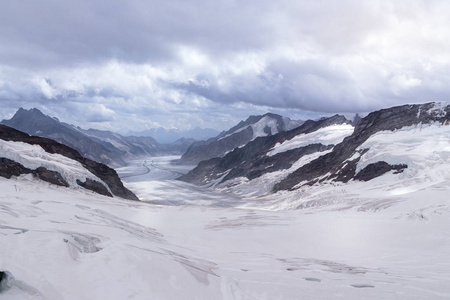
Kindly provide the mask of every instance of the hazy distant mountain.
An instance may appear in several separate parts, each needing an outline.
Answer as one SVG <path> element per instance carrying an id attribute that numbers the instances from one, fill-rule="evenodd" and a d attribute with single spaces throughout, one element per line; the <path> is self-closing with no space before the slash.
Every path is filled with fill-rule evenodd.
<path id="1" fill-rule="evenodd" d="M 29 134 L 49 138 L 68 146 L 78 151 L 83 156 L 108 165 L 113 166 L 123 165 L 124 163 L 122 156 L 124 153 L 109 143 L 102 142 L 99 140 L 94 140 L 78 130 L 75 130 L 71 125 L 60 122 L 57 118 L 53 118 L 44 114 L 36 108 L 28 110 L 20 108 L 10 120 L 3 120 L 1 123 Z"/>
<path id="2" fill-rule="evenodd" d="M 191 145 L 178 162 L 180 164 L 189 164 L 193 165 L 197 164 L 201 161 L 217 157 L 222 157 L 227 153 L 238 147 L 242 147 L 251 141 L 259 137 L 270 136 L 285 131 L 290 130 L 302 124 L 302 121 L 297 121 L 271 113 L 264 114 L 266 115 L 251 116 L 225 132 L 223 132 L 219 135 L 206 141 L 196 142 Z"/>
<path id="3" fill-rule="evenodd" d="M 216 130 L 209 128 L 201 128 L 197 127 L 193 129 L 189 130 L 171 129 L 166 129 L 162 127 L 145 130 L 140 132 L 129 132 L 129 135 L 140 136 L 150 136 L 154 138 L 158 143 L 166 144 L 173 143 L 178 140 L 183 138 L 188 139 L 201 140 L 205 140 L 217 136 L 220 132 Z"/>
<path id="4" fill-rule="evenodd" d="M 76 150 L 83 156 L 88 158 L 114 167 L 124 165 L 126 160 L 144 156 L 173 155 L 183 154 L 193 141 L 184 139 L 172 144 L 164 145 L 159 144 L 156 140 L 150 137 L 136 136 L 126 137 L 113 132 L 93 129 L 85 130 L 75 126 L 61 122 L 57 118 L 53 118 L 44 114 L 36 108 L 28 110 L 20 108 L 10 120 L 3 120 L 1 123 L 29 134 L 49 138 L 55 140 Z"/>

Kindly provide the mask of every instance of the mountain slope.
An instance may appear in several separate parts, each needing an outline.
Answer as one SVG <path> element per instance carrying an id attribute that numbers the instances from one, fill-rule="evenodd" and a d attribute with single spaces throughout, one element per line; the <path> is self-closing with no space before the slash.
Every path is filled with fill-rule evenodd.
<path id="1" fill-rule="evenodd" d="M 111 196 L 113 195 L 127 199 L 134 200 L 139 200 L 133 193 L 124 187 L 116 172 L 112 169 L 105 165 L 83 157 L 75 150 L 67 146 L 50 139 L 29 135 L 4 125 L 0 125 L 0 176 L 7 178 L 24 174 L 32 174 L 36 176 L 40 179 L 58 185 L 68 187 L 75 187 L 79 186 L 94 191 L 103 195 Z"/>
<path id="2" fill-rule="evenodd" d="M 221 133 L 220 135 L 216 137 L 203 142 L 197 142 L 191 145 L 178 162 L 179 164 L 196 165 L 201 161 L 216 157 L 222 157 L 227 153 L 238 147 L 242 147 L 249 142 L 259 137 L 273 135 L 296 127 L 300 125 L 302 121 L 293 121 L 287 118 L 274 114 L 269 113 L 261 116 L 250 116 L 246 121 L 242 121 L 238 124 L 226 132 Z"/>
<path id="3" fill-rule="evenodd" d="M 323 156 L 300 168 L 294 172 L 274 187 L 274 191 L 294 189 L 300 183 L 311 185 L 319 181 L 323 181 L 328 180 L 346 182 L 352 179 L 357 179 L 364 180 L 364 177 L 357 177 L 357 166 L 361 157 L 370 155 L 367 151 L 371 149 L 362 146 L 369 138 L 380 132 L 386 131 L 393 132 L 402 128 L 413 126 L 415 127 L 434 123 L 448 125 L 450 118 L 450 105 L 442 106 L 436 103 L 429 103 L 421 105 L 407 105 L 389 108 L 370 113 L 369 115 L 359 121 L 353 134 L 335 147 L 332 152 Z M 360 170 L 367 174 L 364 176 L 371 179 L 381 175 L 391 170 L 399 171 L 408 167 L 403 163 L 387 166 L 380 161 L 378 165 L 374 162 L 366 166 L 367 169 Z M 366 173 L 372 173 L 370 176 Z"/>
<path id="4" fill-rule="evenodd" d="M 316 121 L 309 120 L 293 130 L 280 132 L 274 135 L 259 137 L 240 148 L 235 149 L 221 158 L 215 158 L 199 163 L 199 165 L 180 179 L 186 181 L 199 184 L 203 184 L 221 178 L 222 182 L 238 177 L 245 177 L 251 180 L 260 176 L 265 173 L 278 171 L 282 169 L 288 169 L 303 156 L 311 155 L 317 152 L 323 152 L 331 149 L 335 144 L 340 142 L 344 137 L 352 132 L 353 128 L 350 121 L 346 120 L 343 116 L 337 115 Z M 308 141 L 302 143 L 301 138 Z"/>
<path id="5" fill-rule="evenodd" d="M 354 129 L 342 127 L 347 123 L 341 125 L 321 126 L 319 122 L 330 121 L 337 117 L 318 121 L 308 121 L 294 130 L 267 137 L 259 138 L 249 143 L 244 147 L 234 150 L 222 158 L 217 158 L 202 162 L 194 170 L 179 179 L 198 184 L 212 184 L 217 188 L 244 195 L 264 195 L 300 189 L 307 192 L 312 185 L 333 184 L 360 181 L 371 181 L 381 176 L 390 174 L 399 178 L 410 177 L 422 182 L 422 177 L 433 178 L 446 172 L 440 165 L 448 166 L 450 143 L 450 125 L 450 106 L 439 103 L 428 103 L 420 105 L 407 105 L 385 109 L 371 113 L 359 121 Z M 431 173 L 424 169 L 437 170 Z"/>
<path id="6" fill-rule="evenodd" d="M 116 166 L 126 164 L 122 158 L 123 152 L 122 152 L 109 143 L 105 143 L 93 140 L 81 132 L 73 129 L 70 125 L 62 123 L 58 119 L 47 116 L 37 109 L 26 110 L 21 107 L 10 120 L 4 120 L 0 123 L 32 135 L 46 137 L 52 139 L 77 150 L 82 155 L 93 160 L 101 162 L 112 166 Z"/>
<path id="7" fill-rule="evenodd" d="M 114 167 L 126 165 L 125 160 L 133 159 L 143 156 L 172 155 L 184 153 L 188 147 L 192 144 L 192 140 L 184 140 L 168 145 L 162 145 L 158 143 L 152 137 L 125 137 L 119 134 L 108 131 L 104 131 L 92 129 L 86 130 L 59 121 L 58 119 L 47 116 L 37 109 L 33 109 L 27 110 L 20 108 L 11 120 L 3 120 L 1 123 L 32 135 L 36 135 L 53 139 L 63 144 L 75 149 L 84 156 L 93 160 L 101 162 Z"/>

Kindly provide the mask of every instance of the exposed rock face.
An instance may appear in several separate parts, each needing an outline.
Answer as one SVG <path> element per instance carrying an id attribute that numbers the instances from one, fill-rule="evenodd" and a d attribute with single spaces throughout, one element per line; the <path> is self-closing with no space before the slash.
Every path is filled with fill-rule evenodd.
<path id="1" fill-rule="evenodd" d="M 251 141 L 259 137 L 269 136 L 292 129 L 301 125 L 302 121 L 294 121 L 275 114 L 270 113 L 260 116 L 250 116 L 246 121 L 242 121 L 238 124 L 226 132 L 221 133 L 220 135 L 203 142 L 197 142 L 192 144 L 177 163 L 189 165 L 195 165 L 202 161 L 217 157 L 223 157 L 224 155 L 238 147 L 242 147 Z"/>
<path id="2" fill-rule="evenodd" d="M 36 176 L 42 180 L 56 185 L 68 187 L 69 185 L 65 179 L 58 172 L 54 171 L 48 170 L 44 167 L 40 167 L 35 170 L 30 169 L 25 167 L 21 164 L 6 158 L 0 157 L 0 176 L 9 179 L 13 176 L 19 176 L 22 174 L 32 174 Z"/>
<path id="3" fill-rule="evenodd" d="M 87 177 L 85 182 L 83 182 L 77 179 L 77 184 L 87 189 L 97 193 L 103 195 L 107 196 L 112 197 L 111 193 L 109 193 L 109 192 L 104 185 L 97 181 L 93 180 Z"/>
<path id="4" fill-rule="evenodd" d="M 115 170 L 110 168 L 104 164 L 93 161 L 83 157 L 75 150 L 65 145 L 59 143 L 50 139 L 39 137 L 29 135 L 4 125 L 0 125 L 0 139 L 8 141 L 22 142 L 42 147 L 45 151 L 52 154 L 56 153 L 77 161 L 93 174 L 102 180 L 107 185 L 114 195 L 123 198 L 133 200 L 138 200 L 138 198 L 130 191 L 124 187 Z M 0 164 L 0 170 L 7 169 L 6 171 L 0 171 L 5 173 L 7 178 L 8 174 L 14 175 L 23 170 L 17 163 L 13 163 L 9 160 L 3 159 Z M 64 182 L 61 177 L 47 170 L 41 169 L 35 173 L 42 179 L 54 183 L 58 182 L 64 185 Z M 30 170 L 30 174 L 34 171 Z M 27 174 L 23 172 L 19 174 Z"/>
<path id="5" fill-rule="evenodd" d="M 347 182 L 351 180 L 368 181 L 380 176 L 389 172 L 400 173 L 408 167 L 407 163 L 390 164 L 384 161 L 372 162 L 357 173 L 357 167 L 361 157 L 370 150 L 362 145 L 375 134 L 382 131 L 392 131 L 406 127 L 433 123 L 450 124 L 450 106 L 443 106 L 438 103 L 428 103 L 420 105 L 405 105 L 376 111 L 359 120 L 352 134 L 336 145 L 330 145 L 326 146 L 312 141 L 307 145 L 273 155 L 268 155 L 270 149 L 274 149 L 275 144 L 289 140 L 301 134 L 313 132 L 326 126 L 348 122 L 343 117 L 337 116 L 317 121 L 307 121 L 297 128 L 270 136 L 257 138 L 243 147 L 235 149 L 221 158 L 215 158 L 199 163 L 197 167 L 179 179 L 198 184 L 204 184 L 214 181 L 219 184 L 238 177 L 246 177 L 249 181 L 271 172 L 288 169 L 303 156 L 316 153 L 318 158 L 302 165 L 298 169 L 283 173 L 283 177 L 273 183 L 272 192 L 297 189 L 302 186 L 329 181 Z M 324 150 L 329 153 L 320 155 Z"/>
<path id="6" fill-rule="evenodd" d="M 9 179 L 13 176 L 19 176 L 22 174 L 28 174 L 32 173 L 32 170 L 25 167 L 19 163 L 3 157 L 0 157 L 0 176 Z"/>
<path id="7" fill-rule="evenodd" d="M 291 150 L 271 156 L 259 156 L 255 159 L 244 162 L 240 165 L 234 168 L 223 178 L 222 182 L 239 177 L 245 177 L 251 180 L 259 177 L 265 174 L 285 169 L 288 169 L 303 156 L 318 152 L 322 152 L 331 149 L 334 145 L 324 145 L 319 143 L 317 144 L 312 144 Z"/>
<path id="8" fill-rule="evenodd" d="M 61 176 L 61 174 L 55 171 L 48 170 L 44 167 L 39 167 L 33 173 L 37 175 L 41 180 L 57 185 L 67 187 L 69 187 L 69 185 L 65 179 Z"/>
<path id="9" fill-rule="evenodd" d="M 360 171 L 354 178 L 356 180 L 364 181 L 368 181 L 372 179 L 382 175 L 392 170 L 396 170 L 395 174 L 396 173 L 400 173 L 409 166 L 405 165 L 407 164 L 403 164 L 391 165 L 383 161 L 379 161 L 379 162 L 371 164 L 370 164 Z"/>
<path id="10" fill-rule="evenodd" d="M 358 122 L 353 134 L 335 147 L 332 152 L 322 156 L 292 173 L 285 179 L 274 186 L 274 191 L 284 190 L 288 190 L 292 189 L 302 182 L 310 185 L 320 181 L 331 180 L 346 182 L 355 177 L 356 165 L 360 158 L 351 161 L 347 161 L 357 152 L 356 149 L 375 133 L 388 130 L 392 131 L 403 127 L 415 125 L 420 123 L 425 124 L 435 122 L 444 123 L 448 123 L 450 119 L 450 105 L 440 109 L 436 109 L 436 103 L 428 103 L 420 105 L 405 105 L 381 110 L 373 112 Z M 381 174 L 381 172 L 373 172 L 373 169 L 386 169 L 386 165 L 382 164 L 373 166 L 366 171 L 369 174 Z M 366 179 L 372 177 L 371 175 L 367 175 Z"/>
<path id="11" fill-rule="evenodd" d="M 0 271 L 0 294 L 4 291 L 8 289 L 6 281 L 7 281 L 7 272 L 3 271 Z"/>
<path id="12" fill-rule="evenodd" d="M 219 178 L 225 175 L 221 182 L 231 179 L 244 176 L 250 179 L 256 178 L 266 173 L 280 170 L 290 168 L 292 164 L 303 156 L 319 151 L 320 152 L 329 150 L 332 146 L 315 143 L 271 156 L 266 155 L 276 144 L 289 140 L 298 135 L 310 133 L 325 127 L 338 124 L 350 124 L 351 122 L 347 120 L 343 116 L 335 115 L 335 116 L 317 121 L 310 120 L 305 122 L 300 126 L 292 130 L 265 137 L 259 137 L 249 143 L 243 147 L 235 149 L 221 158 L 215 158 L 205 161 L 200 162 L 196 168 L 180 178 L 181 180 L 198 184 L 203 184 Z"/>

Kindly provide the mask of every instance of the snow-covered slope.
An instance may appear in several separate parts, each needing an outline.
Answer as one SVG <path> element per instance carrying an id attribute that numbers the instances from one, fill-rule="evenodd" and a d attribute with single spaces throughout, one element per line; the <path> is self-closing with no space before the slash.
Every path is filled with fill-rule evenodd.
<path id="1" fill-rule="evenodd" d="M 325 181 L 309 186 L 301 182 L 295 190 L 290 192 L 280 191 L 265 198 L 271 200 L 260 202 L 256 201 L 253 205 L 260 205 L 272 209 L 289 209 L 302 207 L 336 205 L 346 205 L 366 207 L 389 206 L 398 201 L 398 196 L 411 194 L 429 189 L 446 190 L 445 186 L 450 183 L 450 126 L 437 123 L 404 127 L 394 131 L 381 131 L 373 135 L 357 149 L 357 153 L 345 163 L 358 159 L 356 166 L 356 177 L 367 167 L 381 161 L 391 165 L 404 164 L 408 166 L 400 172 L 393 170 L 388 170 L 380 176 L 374 178 L 366 182 L 355 179 L 344 183 L 332 181 Z M 267 174 L 253 180 L 238 178 L 233 181 L 216 186 L 220 190 L 233 193 L 248 197 L 265 195 L 272 191 L 273 183 L 285 178 L 294 171 L 321 157 L 316 154 L 303 157 L 289 169 Z M 378 198 L 375 202 L 372 198 Z M 446 191 L 450 194 L 450 190 Z"/>
<path id="2" fill-rule="evenodd" d="M 71 187 L 80 187 L 76 182 L 78 180 L 85 182 L 87 178 L 100 182 L 111 192 L 105 183 L 99 178 L 90 172 L 79 162 L 56 153 L 48 153 L 38 145 L 32 145 L 22 142 L 5 141 L 0 138 L 0 157 L 9 159 L 19 163 L 25 167 L 33 170 L 42 167 L 59 173 Z"/>
<path id="3" fill-rule="evenodd" d="M 406 105 L 385 109 L 370 113 L 366 117 L 361 119 L 356 126 L 353 134 L 334 147 L 333 151 L 303 166 L 275 185 L 274 191 L 287 190 L 291 190 L 299 187 L 303 185 L 311 185 L 318 182 L 330 181 L 347 182 L 353 179 L 367 181 L 382 175 L 392 170 L 399 174 L 409 167 L 405 162 L 393 165 L 383 160 L 374 161 L 363 169 L 356 173 L 356 168 L 363 154 L 373 148 L 379 147 L 386 142 L 372 144 L 370 148 L 366 148 L 361 146 L 380 132 L 394 132 L 399 129 L 406 128 L 414 129 L 434 124 L 441 128 L 440 132 L 445 138 L 447 127 L 450 122 L 450 105 L 445 105 L 441 103 L 428 103 L 417 105 Z M 396 140 L 390 140 L 393 148 L 395 148 Z M 425 140 L 421 140 L 425 143 L 424 149 L 428 144 Z M 398 137 L 401 142 L 402 139 L 400 134 Z"/>
<path id="4" fill-rule="evenodd" d="M 189 182 L 200 184 L 205 184 L 230 181 L 231 180 L 240 177 L 251 180 L 263 176 L 268 173 L 273 173 L 281 170 L 296 171 L 291 167 L 295 166 L 299 167 L 298 161 L 308 161 L 307 157 L 318 157 L 317 152 L 323 155 L 335 145 L 353 132 L 353 127 L 348 120 L 342 116 L 337 115 L 316 121 L 309 120 L 293 130 L 280 132 L 276 134 L 258 138 L 239 148 L 235 149 L 221 158 L 216 158 L 206 161 L 201 162 L 197 167 L 179 179 Z M 272 178 L 272 186 L 284 178 L 279 178 L 269 177 Z"/>
<path id="5" fill-rule="evenodd" d="M 350 124 L 337 124 L 318 129 L 313 132 L 304 134 L 300 134 L 289 140 L 284 141 L 281 143 L 277 143 L 273 148 L 267 155 L 272 156 L 276 154 L 284 152 L 298 148 L 306 146 L 313 143 L 320 143 L 324 145 L 335 145 L 341 142 L 347 136 L 353 133 L 354 127 Z"/>
<path id="6" fill-rule="evenodd" d="M 0 299 L 45 299 L 49 300 L 102 299 L 116 300 L 129 299 L 215 299 L 219 300 L 256 299 L 260 300 L 323 299 L 447 299 L 450 295 L 450 280 L 448 276 L 450 243 L 448 232 L 450 224 L 449 181 L 438 183 L 408 194 L 396 195 L 379 187 L 380 182 L 394 184 L 390 173 L 371 182 L 335 183 L 302 191 L 286 192 L 271 197 L 235 200 L 230 194 L 215 192 L 204 193 L 197 187 L 174 181 L 149 181 L 154 169 L 163 170 L 167 167 L 156 160 L 149 167 L 150 173 L 133 177 L 129 187 L 140 187 L 139 197 L 151 202 L 157 191 L 160 205 L 107 198 L 86 192 L 45 185 L 27 175 L 7 180 L 0 177 L 0 271 L 5 273 Z M 294 208 L 296 202 L 300 210 L 280 210 L 282 203 L 288 204 L 283 208 Z M 241 209 L 245 206 L 259 209 Z M 169 205 L 175 199 L 180 202 Z"/>
<path id="7" fill-rule="evenodd" d="M 271 194 L 284 195 L 284 190 L 292 191 L 298 189 L 310 192 L 316 185 L 320 187 L 327 184 L 350 183 L 357 181 L 372 181 L 378 177 L 393 176 L 409 189 L 419 189 L 429 181 L 433 183 L 448 180 L 450 138 L 450 106 L 443 103 L 430 103 L 421 105 L 409 105 L 391 108 L 371 113 L 360 121 L 355 129 L 349 124 L 341 121 L 337 122 L 332 118 L 320 121 L 324 123 L 308 121 L 293 131 L 278 134 L 272 137 L 258 139 L 241 148 L 237 149 L 220 159 L 213 159 L 202 163 L 186 175 L 181 177 L 182 180 L 198 184 L 208 184 L 216 189 L 246 197 L 262 196 Z M 301 201 L 296 198 L 293 202 L 280 200 L 280 208 L 289 207 L 297 207 Z M 301 200 L 309 199 L 302 195 Z"/>
<path id="8" fill-rule="evenodd" d="M 138 200 L 136 196 L 130 191 L 124 187 L 116 172 L 107 166 L 85 158 L 79 154 L 76 150 L 50 139 L 29 135 L 4 125 L 0 125 L 0 177 L 8 178 L 15 177 L 25 174 L 30 174 L 44 181 L 61 186 L 67 187 L 78 188 L 82 187 L 103 195 L 113 196 L 113 195 L 132 200 Z"/>

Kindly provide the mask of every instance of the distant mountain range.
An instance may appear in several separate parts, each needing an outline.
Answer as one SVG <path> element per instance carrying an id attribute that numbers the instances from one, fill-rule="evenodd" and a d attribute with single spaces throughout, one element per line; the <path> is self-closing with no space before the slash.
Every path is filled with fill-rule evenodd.
<path id="1" fill-rule="evenodd" d="M 44 114 L 36 108 L 28 110 L 20 108 L 10 120 L 4 120 L 0 123 L 27 133 L 33 135 L 49 138 L 75 149 L 83 156 L 110 166 L 115 167 L 124 165 L 126 160 L 132 159 L 144 156 L 167 155 L 179 155 L 185 152 L 186 150 L 194 141 L 193 139 L 181 139 L 171 144 L 159 144 L 156 140 L 151 137 L 141 136 L 123 136 L 114 132 L 97 130 L 93 129 L 85 130 L 70 124 L 60 122 L 57 118 L 53 118 Z"/>
<path id="2" fill-rule="evenodd" d="M 237 147 L 241 147 L 254 140 L 259 137 L 269 136 L 292 129 L 301 125 L 304 121 L 297 121 L 271 113 L 264 114 L 266 115 L 252 116 L 241 122 L 227 131 L 222 133 L 215 137 L 207 140 L 193 143 L 176 163 L 190 165 L 195 165 L 204 160 L 217 157 L 222 157 Z"/>
<path id="3" fill-rule="evenodd" d="M 155 139 L 159 143 L 164 144 L 168 144 L 173 143 L 180 139 L 185 138 L 185 139 L 204 140 L 217 136 L 220 132 L 216 130 L 209 128 L 201 128 L 197 127 L 193 129 L 188 130 L 172 129 L 167 129 L 160 127 L 137 132 L 133 131 L 128 132 L 128 135 L 137 136 L 149 136 Z"/>

